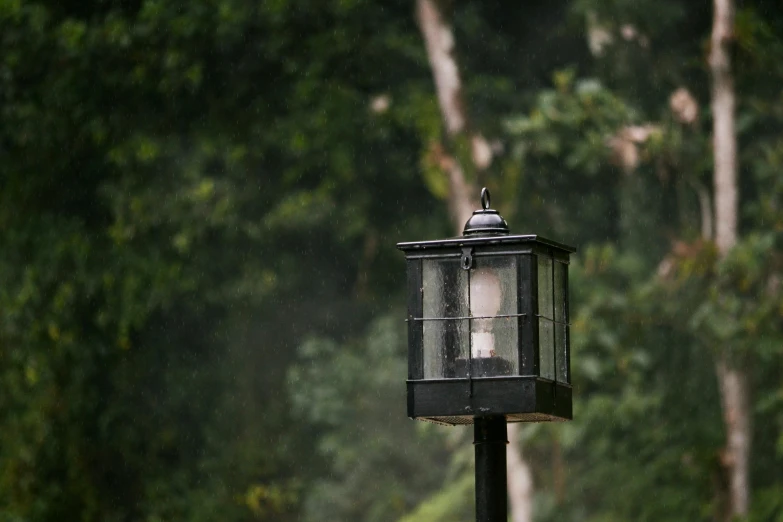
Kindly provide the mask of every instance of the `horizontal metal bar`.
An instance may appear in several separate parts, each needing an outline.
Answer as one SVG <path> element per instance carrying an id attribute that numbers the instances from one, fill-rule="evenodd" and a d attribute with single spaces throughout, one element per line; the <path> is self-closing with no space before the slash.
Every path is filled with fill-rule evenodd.
<path id="1" fill-rule="evenodd" d="M 557 320 L 549 318 L 540 314 L 534 314 L 534 316 L 540 319 L 545 319 L 543 320 L 549 321 L 554 324 L 564 325 L 569 326 L 573 323 L 567 322 L 557 321 Z"/>
<path id="2" fill-rule="evenodd" d="M 487 316 L 468 316 L 448 317 L 416 318 L 412 318 L 412 320 L 417 321 L 446 321 L 451 320 L 482 319 L 509 318 L 526 316 L 528 314 L 503 314 L 505 315 Z M 407 321 L 410 319 L 406 319 L 406 323 Z"/>
<path id="3" fill-rule="evenodd" d="M 492 316 L 467 316 L 445 317 L 435 317 L 417 318 L 405 319 L 405 323 L 411 320 L 416 321 L 443 321 L 456 320 L 479 319 L 511 318 L 516 317 L 524 317 L 529 314 L 521 313 L 523 314 L 507 314 Z M 572 326 L 572 323 L 559 321 L 545 317 L 539 314 L 534 314 L 535 317 L 545 320 L 558 325 Z"/>
<path id="4" fill-rule="evenodd" d="M 397 244 L 397 248 L 404 251 L 431 248 L 443 248 L 469 246 L 475 245 L 512 244 L 538 244 L 547 247 L 553 247 L 568 252 L 575 252 L 576 248 L 535 235 L 509 235 L 507 236 L 457 237 L 439 240 L 435 240 L 415 242 L 403 242 Z"/>
<path id="5" fill-rule="evenodd" d="M 533 255 L 531 247 L 514 250 L 484 250 L 473 253 L 475 257 L 495 257 L 506 256 L 529 255 Z M 419 259 L 447 259 L 461 256 L 461 252 L 454 250 L 447 253 L 410 253 L 416 251 L 407 251 L 406 258 L 408 260 Z M 485 246 L 488 249 L 492 246 Z M 431 250 L 426 252 L 433 252 Z"/>
<path id="6" fill-rule="evenodd" d="M 536 375 L 503 375 L 505 376 L 469 377 L 450 377 L 423 379 L 407 379 L 406 383 L 410 384 L 419 383 L 428 383 L 459 382 L 469 384 L 469 381 L 512 381 L 529 380 L 540 381 L 549 383 L 553 383 L 561 387 L 572 389 L 572 384 L 543 377 Z"/>

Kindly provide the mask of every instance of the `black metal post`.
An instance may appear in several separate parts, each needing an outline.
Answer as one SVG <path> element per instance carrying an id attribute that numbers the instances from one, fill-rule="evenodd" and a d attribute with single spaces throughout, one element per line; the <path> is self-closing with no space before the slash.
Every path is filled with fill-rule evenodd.
<path id="1" fill-rule="evenodd" d="M 506 451 L 507 439 L 506 420 L 504 416 L 474 418 L 475 472 L 476 510 L 476 522 L 507 522 L 507 496 Z"/>

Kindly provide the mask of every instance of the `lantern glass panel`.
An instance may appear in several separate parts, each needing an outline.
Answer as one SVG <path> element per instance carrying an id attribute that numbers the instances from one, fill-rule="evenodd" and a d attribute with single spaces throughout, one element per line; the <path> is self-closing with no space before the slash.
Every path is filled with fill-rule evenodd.
<path id="1" fill-rule="evenodd" d="M 539 375 L 544 378 L 555 379 L 555 334 L 553 321 L 555 316 L 554 310 L 553 281 L 553 261 L 551 257 L 543 255 L 538 255 L 538 313 L 539 335 Z"/>
<path id="2" fill-rule="evenodd" d="M 554 311 L 556 335 L 555 338 L 555 358 L 558 382 L 568 382 L 568 344 L 567 289 L 567 266 L 563 263 L 554 261 Z"/>
<path id="3" fill-rule="evenodd" d="M 566 291 L 567 279 L 566 264 L 559 262 L 554 262 L 554 318 L 556 322 L 566 323 Z"/>
<path id="4" fill-rule="evenodd" d="M 471 375 L 475 377 L 505 376 L 518 374 L 518 322 L 515 318 L 501 317 L 486 320 L 484 325 L 478 327 L 475 320 L 472 323 L 471 335 L 474 349 L 476 345 L 476 335 L 482 336 L 488 333 L 492 336 L 493 350 L 491 356 L 476 356 L 474 351 L 472 362 Z"/>
<path id="5" fill-rule="evenodd" d="M 517 375 L 519 370 L 518 355 L 518 289 L 516 257 L 478 257 L 474 259 L 475 266 L 470 272 L 471 349 L 471 362 L 470 374 L 475 377 L 483 377 L 509 375 Z"/>
<path id="6" fill-rule="evenodd" d="M 555 365 L 554 344 L 555 340 L 554 323 L 548 319 L 541 317 L 539 319 L 539 366 L 540 376 L 549 379 L 555 379 Z"/>
<path id="7" fill-rule="evenodd" d="M 567 344 L 568 327 L 566 324 L 556 323 L 556 354 L 555 352 L 556 360 L 557 381 L 567 383 L 569 378 L 568 373 Z"/>
<path id="8" fill-rule="evenodd" d="M 518 288 L 517 277 L 516 256 L 488 256 L 474 258 L 474 268 L 470 270 L 471 284 L 471 311 L 473 316 L 480 316 L 511 315 L 517 313 L 517 292 Z M 494 305 L 482 304 L 478 303 L 482 296 L 477 293 L 482 293 L 488 292 L 493 294 L 498 293 L 499 298 Z"/>
<path id="9" fill-rule="evenodd" d="M 538 312 L 540 316 L 551 320 L 554 319 L 553 308 L 553 285 L 552 262 L 552 258 L 544 255 L 538 255 Z"/>
<path id="10" fill-rule="evenodd" d="M 424 379 L 463 378 L 468 377 L 466 360 L 468 351 L 468 325 L 466 320 L 450 319 L 448 320 L 424 320 L 423 325 L 423 340 L 424 344 L 423 373 Z"/>
<path id="11" fill-rule="evenodd" d="M 458 259 L 425 259 L 422 268 L 423 318 L 466 317 L 468 308 L 467 297 L 465 291 L 467 284 L 467 272 L 462 269 Z"/>
<path id="12" fill-rule="evenodd" d="M 468 322 L 465 318 L 468 314 L 467 291 L 467 272 L 461 268 L 459 259 L 425 259 L 422 267 L 423 319 L 423 375 L 425 379 L 467 377 L 466 365 L 457 365 L 458 360 L 467 358 L 469 342 Z"/>

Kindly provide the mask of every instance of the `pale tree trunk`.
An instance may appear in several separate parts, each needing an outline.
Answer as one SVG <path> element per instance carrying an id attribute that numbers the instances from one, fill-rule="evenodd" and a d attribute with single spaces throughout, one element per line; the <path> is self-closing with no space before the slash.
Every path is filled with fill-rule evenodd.
<path id="1" fill-rule="evenodd" d="M 738 366 L 724 354 L 719 354 L 716 366 L 721 395 L 724 420 L 726 430 L 727 440 L 722 462 L 728 476 L 729 488 L 729 511 L 725 518 L 730 521 L 734 517 L 747 517 L 749 509 L 749 461 L 751 441 L 751 419 L 749 409 L 749 384 L 746 370 Z"/>
<path id="2" fill-rule="evenodd" d="M 508 425 L 508 436 L 509 444 L 507 448 L 507 483 L 512 522 L 532 522 L 533 490 L 533 482 L 530 467 L 523 458 L 521 444 L 519 440 L 519 424 L 513 423 Z"/>
<path id="3" fill-rule="evenodd" d="M 443 0 L 416 0 L 416 15 L 425 44 L 434 79 L 439 105 L 449 138 L 454 141 L 460 138 L 467 139 L 470 144 L 473 166 L 479 173 L 488 167 L 492 159 L 491 149 L 481 135 L 471 131 L 455 51 L 455 42 L 453 32 L 445 13 Z M 509 424 L 508 429 L 509 445 L 507 451 L 508 490 L 513 522 L 530 522 L 532 518 L 532 504 L 533 486 L 531 472 L 523 457 L 519 446 L 517 425 Z M 457 158 L 442 152 L 439 163 L 449 179 L 449 209 L 457 235 L 461 234 L 464 224 L 478 206 L 478 189 L 467 182 L 464 171 Z"/>
<path id="4" fill-rule="evenodd" d="M 734 17 L 733 0 L 714 0 L 714 14 L 709 63 L 712 76 L 712 88 L 715 212 L 715 239 L 719 254 L 723 258 L 737 243 L 738 204 L 737 174 L 738 168 L 735 122 L 735 97 L 729 49 L 733 37 Z M 749 408 L 749 381 L 746 369 L 737 361 L 731 358 L 726 347 L 719 347 L 720 351 L 717 357 L 716 370 L 720 391 L 727 441 L 723 461 L 729 484 L 729 508 L 726 518 L 747 517 L 749 506 L 749 459 L 751 443 L 751 418 Z"/>
<path id="5" fill-rule="evenodd" d="M 477 172 L 483 172 L 492 162 L 492 151 L 485 139 L 478 133 L 470 131 L 464 96 L 455 51 L 455 42 L 452 28 L 445 14 L 444 0 L 417 0 L 416 15 L 424 41 L 435 84 L 437 97 L 448 136 L 453 140 L 461 137 L 469 140 L 472 162 Z M 475 209 L 470 196 L 479 192 L 466 181 L 462 167 L 454 156 L 444 155 L 439 163 L 448 176 L 450 189 L 449 208 L 453 220 L 458 221 L 458 233 L 462 233 L 462 227 Z"/>
<path id="6" fill-rule="evenodd" d="M 429 61 L 432 71 L 442 115 L 449 135 L 456 135 L 464 131 L 467 125 L 467 118 L 465 114 L 461 80 L 455 54 L 455 43 L 452 29 L 444 15 L 442 2 L 437 0 L 418 0 L 417 5 L 417 19 L 424 39 Z"/>
<path id="7" fill-rule="evenodd" d="M 713 138 L 716 227 L 716 242 L 720 253 L 723 257 L 737 242 L 737 214 L 738 210 L 737 181 L 737 152 L 735 124 L 735 98 L 729 51 L 729 47 L 733 36 L 734 17 L 733 0 L 714 0 L 714 15 L 709 62 L 712 78 Z"/>

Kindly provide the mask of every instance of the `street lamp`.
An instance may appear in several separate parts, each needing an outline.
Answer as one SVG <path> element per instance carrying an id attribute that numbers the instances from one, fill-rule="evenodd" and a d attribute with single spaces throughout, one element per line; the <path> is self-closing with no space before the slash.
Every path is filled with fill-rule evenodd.
<path id="1" fill-rule="evenodd" d="M 476 210 L 465 225 L 462 236 L 449 239 L 400 243 L 396 246 L 405 253 L 407 263 L 408 351 L 407 408 L 411 418 L 447 425 L 474 424 L 476 463 L 476 506 L 478 522 L 506 521 L 506 423 L 560 421 L 572 419 L 572 392 L 570 377 L 569 323 L 567 279 L 569 258 L 574 248 L 534 235 L 510 235 L 507 223 L 490 205 L 490 193 L 485 187 L 481 194 L 482 209 Z"/>

